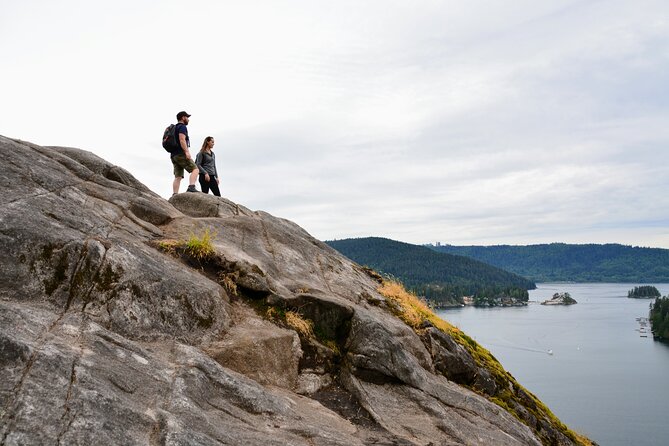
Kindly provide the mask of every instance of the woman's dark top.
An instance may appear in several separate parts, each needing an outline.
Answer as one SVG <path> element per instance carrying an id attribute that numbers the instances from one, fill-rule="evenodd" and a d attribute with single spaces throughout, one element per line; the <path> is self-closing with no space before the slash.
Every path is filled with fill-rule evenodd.
<path id="1" fill-rule="evenodd" d="M 201 174 L 203 175 L 207 173 L 211 176 L 217 177 L 217 172 L 215 162 L 215 152 L 208 153 L 207 151 L 201 151 L 197 154 L 195 162 Z"/>

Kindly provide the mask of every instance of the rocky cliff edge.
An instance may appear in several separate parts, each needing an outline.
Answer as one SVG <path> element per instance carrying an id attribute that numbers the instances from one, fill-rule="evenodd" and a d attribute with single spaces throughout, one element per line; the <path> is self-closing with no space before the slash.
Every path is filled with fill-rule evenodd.
<path id="1" fill-rule="evenodd" d="M 301 445 L 500 445 L 577 444 L 588 441 L 574 435 L 494 361 L 492 365 L 481 360 L 480 348 L 464 335 L 454 336 L 427 321 L 413 328 L 397 316 L 397 306 L 379 291 L 383 279 L 345 258 L 291 222 L 206 194 L 179 194 L 166 201 L 149 190 L 126 171 L 80 149 L 41 146 L 0 136 L 0 153 L 4 162 L 0 210 L 0 445 L 38 444 Z M 211 234 L 215 252 L 205 257 L 185 248 L 185 239 Z"/>

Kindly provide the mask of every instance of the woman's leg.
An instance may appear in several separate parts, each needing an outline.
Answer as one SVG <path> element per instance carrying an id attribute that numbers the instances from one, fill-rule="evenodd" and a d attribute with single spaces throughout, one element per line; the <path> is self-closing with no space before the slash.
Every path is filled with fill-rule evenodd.
<path id="1" fill-rule="evenodd" d="M 202 193 L 206 193 L 205 194 L 209 192 L 209 181 L 208 183 L 205 179 L 205 175 L 201 174 L 200 174 L 198 179 L 200 184 Z"/>
<path id="2" fill-rule="evenodd" d="M 221 196 L 216 177 L 210 176 L 210 181 L 209 186 L 211 189 L 212 193 L 216 196 Z"/>

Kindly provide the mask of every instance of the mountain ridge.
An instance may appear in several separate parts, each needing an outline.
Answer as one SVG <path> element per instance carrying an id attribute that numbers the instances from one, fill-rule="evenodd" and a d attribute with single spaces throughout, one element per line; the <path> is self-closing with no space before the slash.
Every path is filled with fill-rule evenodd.
<path id="1" fill-rule="evenodd" d="M 553 243 L 530 245 L 457 246 L 451 245 L 424 245 L 438 252 L 467 256 L 521 275 L 537 282 L 567 281 L 580 282 L 658 283 L 669 282 L 669 249 L 639 247 L 612 243 L 606 244 L 578 244 Z"/>

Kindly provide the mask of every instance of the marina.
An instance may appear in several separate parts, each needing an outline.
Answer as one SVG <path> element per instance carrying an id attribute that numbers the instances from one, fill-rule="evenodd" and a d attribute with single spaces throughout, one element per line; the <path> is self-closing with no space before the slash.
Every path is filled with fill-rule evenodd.
<path id="1" fill-rule="evenodd" d="M 637 317 L 636 320 L 639 324 L 639 328 L 635 330 L 639 332 L 641 338 L 648 338 L 650 331 L 649 323 L 649 319 L 645 317 Z"/>

